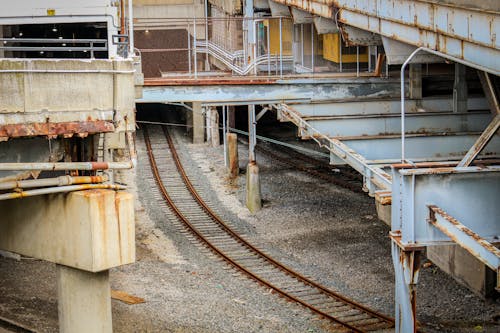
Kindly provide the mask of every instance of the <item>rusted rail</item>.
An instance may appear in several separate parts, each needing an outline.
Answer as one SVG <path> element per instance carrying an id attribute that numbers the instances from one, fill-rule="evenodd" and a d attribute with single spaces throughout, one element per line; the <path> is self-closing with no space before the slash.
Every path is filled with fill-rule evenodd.
<path id="1" fill-rule="evenodd" d="M 336 327 L 345 331 L 354 332 L 366 332 L 394 327 L 393 319 L 369 309 L 364 306 L 328 289 L 297 273 L 273 259 L 246 241 L 226 224 L 203 200 L 194 187 L 183 168 L 179 157 L 165 127 L 163 133 L 156 125 L 154 140 L 158 150 L 162 156 L 162 172 L 156 161 L 152 143 L 149 135 L 148 126 L 143 128 L 145 141 L 153 175 L 163 197 L 174 214 L 192 234 L 196 236 L 202 244 L 206 246 L 232 266 L 274 292 L 288 299 L 301 305 L 328 320 Z M 173 175 L 174 166 L 167 166 L 173 162 L 179 175 Z M 164 157 L 165 151 L 170 151 L 170 156 Z M 167 138 L 168 147 L 164 141 L 163 135 Z"/>

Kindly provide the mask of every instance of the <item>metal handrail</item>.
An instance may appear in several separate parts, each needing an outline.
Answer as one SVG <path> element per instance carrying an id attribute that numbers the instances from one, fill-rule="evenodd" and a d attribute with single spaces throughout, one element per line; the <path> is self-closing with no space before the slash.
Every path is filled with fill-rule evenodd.
<path id="1" fill-rule="evenodd" d="M 43 52 L 47 51 L 58 52 L 70 52 L 81 51 L 85 52 L 90 51 L 90 57 L 94 59 L 94 52 L 101 51 L 108 51 L 108 41 L 105 39 L 67 39 L 29 38 L 0 38 L 0 50 L 15 51 L 38 51 Z M 38 46 L 21 46 L 25 43 L 40 44 L 62 44 L 59 46 L 46 46 L 42 45 Z M 13 43 L 22 45 L 11 46 L 7 44 L 15 44 Z M 68 46 L 65 44 L 70 44 L 70 42 L 73 46 Z M 102 46 L 95 46 L 95 44 L 99 44 Z M 79 46 L 74 46 L 76 43 Z M 87 45 L 81 45 L 83 44 L 89 44 Z"/>

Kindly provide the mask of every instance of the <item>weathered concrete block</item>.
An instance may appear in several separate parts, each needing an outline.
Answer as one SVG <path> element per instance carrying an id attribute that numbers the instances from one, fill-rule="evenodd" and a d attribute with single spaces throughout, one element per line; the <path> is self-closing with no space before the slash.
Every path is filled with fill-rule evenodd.
<path id="1" fill-rule="evenodd" d="M 248 209 L 249 209 L 251 213 L 255 213 L 262 208 L 261 191 L 259 175 L 259 169 L 256 163 L 249 163 L 247 167 L 246 180 L 246 205 Z"/>
<path id="2" fill-rule="evenodd" d="M 238 151 L 237 134 L 233 133 L 228 133 L 226 134 L 227 144 L 228 167 L 228 172 L 230 177 L 232 178 L 236 178 L 238 176 L 239 172 L 239 158 Z"/>
<path id="3" fill-rule="evenodd" d="M 490 269 L 464 249 L 457 245 L 446 245 L 444 246 L 432 246 L 427 248 L 427 257 L 442 270 L 467 287 L 476 294 L 482 297 L 489 297 L 495 294 L 496 278 L 496 273 Z"/>
<path id="4" fill-rule="evenodd" d="M 57 270 L 58 303 L 59 321 L 59 329 L 61 333 L 85 333 L 89 332 L 102 333 L 112 333 L 111 299 L 109 281 L 109 271 L 105 271 L 97 273 L 93 273 L 58 265 Z"/>
<path id="5" fill-rule="evenodd" d="M 135 262 L 135 239 L 133 197 L 131 193 L 106 190 L 89 190 L 70 193 L 39 196 L 0 202 L 0 248 L 9 251 L 88 271 L 95 272 L 130 263 Z"/>

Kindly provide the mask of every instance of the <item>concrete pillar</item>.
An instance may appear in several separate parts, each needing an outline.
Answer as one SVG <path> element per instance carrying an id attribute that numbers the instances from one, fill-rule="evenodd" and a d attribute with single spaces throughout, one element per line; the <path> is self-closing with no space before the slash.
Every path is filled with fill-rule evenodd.
<path id="1" fill-rule="evenodd" d="M 193 127 L 193 112 L 187 109 L 186 110 L 186 134 L 189 138 L 189 136 L 193 137 L 193 132 L 194 134 Z"/>
<path id="2" fill-rule="evenodd" d="M 108 270 L 96 273 L 89 272 L 57 264 L 58 311 L 59 315 L 59 328 L 61 333 L 80 333 L 95 332 L 97 333 L 112 332 L 111 301 Z"/>
<path id="3" fill-rule="evenodd" d="M 236 126 L 236 117 L 235 106 L 229 106 L 227 107 L 228 113 L 228 126 L 231 128 L 235 128 Z"/>
<path id="4" fill-rule="evenodd" d="M 467 85 L 466 78 L 466 66 L 455 62 L 455 75 L 453 91 L 453 111 L 456 112 L 463 113 L 468 111 L 467 103 L 468 97 Z"/>
<path id="5" fill-rule="evenodd" d="M 193 102 L 192 104 L 193 134 L 193 143 L 195 144 L 199 144 L 204 142 L 204 119 L 202 111 L 201 102 Z"/>
<path id="6" fill-rule="evenodd" d="M 422 64 L 413 64 L 412 62 L 409 66 L 409 78 L 410 98 L 420 100 L 422 99 Z M 417 105 L 419 105 L 421 101 L 417 101 Z"/>
<path id="7" fill-rule="evenodd" d="M 253 161 L 248 164 L 247 168 L 246 177 L 246 205 L 248 209 L 249 209 L 251 213 L 255 213 L 260 210 L 262 206 L 261 199 L 261 192 L 259 174 L 259 169 L 255 161 Z"/>
<path id="8" fill-rule="evenodd" d="M 226 138 L 227 136 L 227 146 L 228 152 L 227 152 L 229 164 L 228 162 L 228 172 L 230 177 L 233 178 L 237 177 L 239 173 L 239 160 L 238 151 L 237 134 L 233 133 L 227 133 Z"/>
<path id="9" fill-rule="evenodd" d="M 205 114 L 205 126 L 206 138 L 207 142 L 211 143 L 212 138 L 211 123 L 211 119 L 212 109 L 209 107 L 204 107 L 202 112 L 203 113 Z"/>
<path id="10" fill-rule="evenodd" d="M 212 107 L 210 113 L 210 121 L 211 141 L 211 146 L 216 147 L 220 145 L 219 124 L 219 115 L 217 109 L 214 107 Z"/>

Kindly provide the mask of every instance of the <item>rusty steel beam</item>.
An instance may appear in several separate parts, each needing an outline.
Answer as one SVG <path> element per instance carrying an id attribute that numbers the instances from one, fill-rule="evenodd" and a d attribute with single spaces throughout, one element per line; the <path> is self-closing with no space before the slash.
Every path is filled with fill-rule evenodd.
<path id="1" fill-rule="evenodd" d="M 301 9 L 317 15 L 332 19 L 338 23 L 345 24 L 382 35 L 418 47 L 422 46 L 448 55 L 466 62 L 472 66 L 476 65 L 486 69 L 489 73 L 500 75 L 500 41 L 497 37 L 500 33 L 500 12 L 494 10 L 471 8 L 460 5 L 424 0 L 276 0 L 276 2 Z"/>
<path id="2" fill-rule="evenodd" d="M 494 136 L 500 126 L 500 114 L 497 114 L 488 126 L 460 162 L 457 167 L 466 167 L 470 165 L 473 161 L 481 152 L 485 148 Z"/>
<path id="3" fill-rule="evenodd" d="M 3 124 L 5 125 L 0 125 L 0 137 L 11 138 L 33 136 L 47 136 L 52 137 L 61 135 L 66 136 L 71 136 L 75 134 L 82 136 L 86 136 L 89 134 L 98 133 L 113 132 L 115 128 L 112 122 L 108 121 L 97 120 L 95 121 L 68 122 L 54 123 L 50 122 L 42 123 Z"/>
<path id="4" fill-rule="evenodd" d="M 495 271 L 498 271 L 500 264 L 500 250 L 473 231 L 465 226 L 456 219 L 448 214 L 436 205 L 429 205 L 429 217 L 428 222 L 452 239 L 454 243 L 459 245 L 485 264 Z"/>

